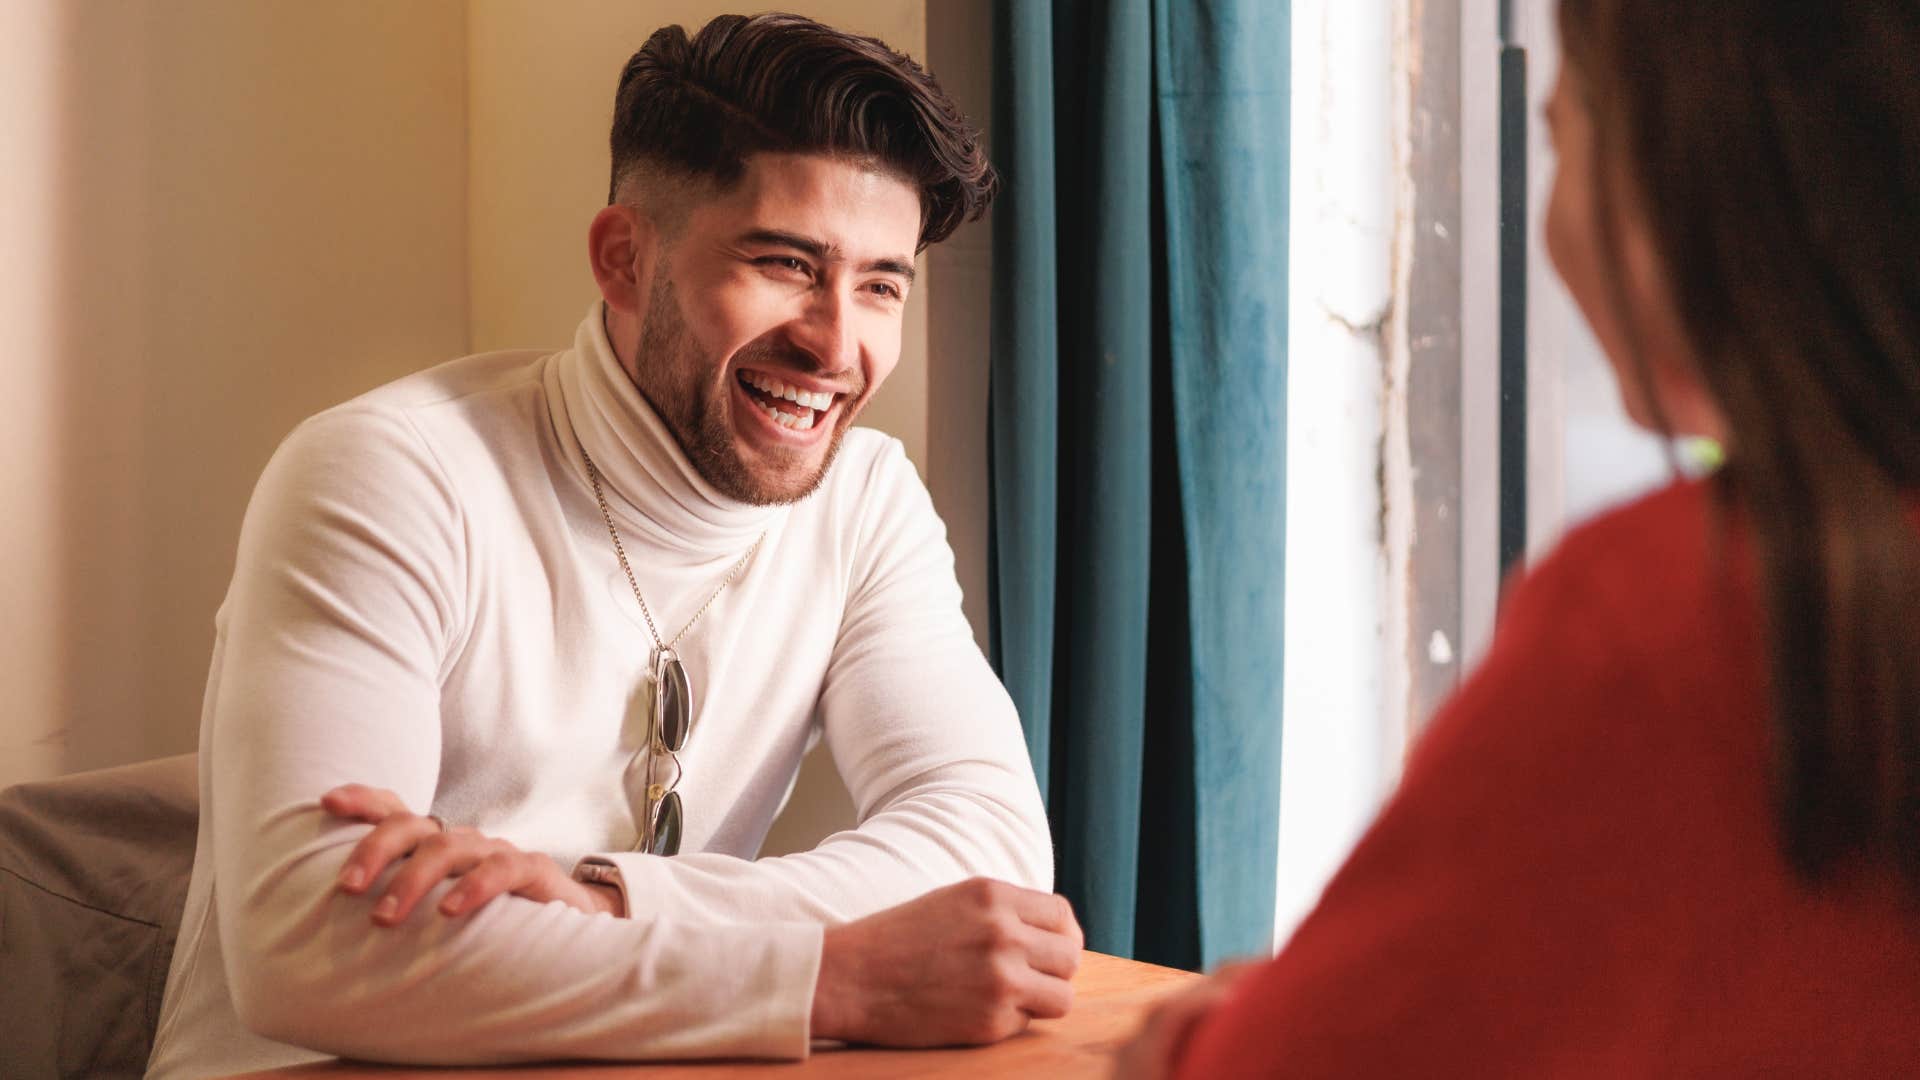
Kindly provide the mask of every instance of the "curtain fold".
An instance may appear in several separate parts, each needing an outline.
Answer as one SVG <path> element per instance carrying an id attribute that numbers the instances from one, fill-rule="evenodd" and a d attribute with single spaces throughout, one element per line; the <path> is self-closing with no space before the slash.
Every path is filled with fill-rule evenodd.
<path id="1" fill-rule="evenodd" d="M 1168 330 L 1190 606 L 1206 616 L 1192 619 L 1195 807 L 1202 953 L 1208 962 L 1265 947 L 1271 938 L 1276 881 L 1284 605 L 1291 4 L 1282 0 L 1156 0 L 1156 78 L 1166 182 Z"/>
<path id="2" fill-rule="evenodd" d="M 996 8 L 994 151 L 1008 185 L 996 207 L 991 412 L 993 659 L 1020 709 L 1056 834 L 1059 889 L 1077 904 L 1092 948 L 1190 968 L 1265 949 L 1271 938 L 1277 837 L 1284 529 L 1288 4 L 1268 0 L 1013 0 Z"/>

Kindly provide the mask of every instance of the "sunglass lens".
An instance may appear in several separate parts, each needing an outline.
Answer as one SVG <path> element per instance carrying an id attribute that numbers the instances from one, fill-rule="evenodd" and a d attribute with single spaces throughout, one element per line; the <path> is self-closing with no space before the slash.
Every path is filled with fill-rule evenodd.
<path id="1" fill-rule="evenodd" d="M 677 752 L 683 748 L 690 732 L 691 720 L 691 692 L 686 670 L 677 657 L 669 655 L 662 664 L 659 676 L 658 720 L 661 743 L 667 751 Z"/>
<path id="2" fill-rule="evenodd" d="M 680 847 L 682 827 L 682 804 L 678 792 L 668 792 L 657 806 L 653 843 L 651 853 L 662 856 L 676 855 Z"/>

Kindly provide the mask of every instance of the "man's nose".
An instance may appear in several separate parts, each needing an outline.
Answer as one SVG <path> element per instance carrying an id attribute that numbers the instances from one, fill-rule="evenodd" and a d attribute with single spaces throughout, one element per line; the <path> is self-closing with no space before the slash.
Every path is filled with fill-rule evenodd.
<path id="1" fill-rule="evenodd" d="M 807 307 L 789 327 L 791 339 L 798 348 L 809 354 L 820 370 L 830 372 L 846 371 L 858 365 L 860 348 L 850 308 L 852 300 L 841 289 L 820 289 L 812 298 Z"/>

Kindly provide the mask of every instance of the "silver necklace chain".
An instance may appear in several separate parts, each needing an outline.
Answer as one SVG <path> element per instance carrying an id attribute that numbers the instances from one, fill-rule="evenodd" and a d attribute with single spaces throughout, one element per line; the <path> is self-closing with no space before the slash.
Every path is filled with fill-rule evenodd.
<path id="1" fill-rule="evenodd" d="M 609 504 L 604 492 L 599 471 L 588 453 L 582 447 L 582 453 L 596 499 L 614 546 L 619 564 L 631 586 L 657 650 L 670 652 L 677 643 L 707 611 L 753 556 L 765 538 L 765 533 L 761 534 L 747 551 L 734 564 L 714 591 L 674 637 L 663 644 L 648 607 L 639 588 L 612 517 Z"/>

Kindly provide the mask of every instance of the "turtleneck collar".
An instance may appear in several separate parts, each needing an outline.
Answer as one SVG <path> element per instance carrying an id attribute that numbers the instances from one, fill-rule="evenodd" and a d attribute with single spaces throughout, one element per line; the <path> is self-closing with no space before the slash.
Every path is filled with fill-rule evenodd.
<path id="1" fill-rule="evenodd" d="M 544 376 L 552 423 L 569 467 L 585 486 L 590 483 L 580 450 L 590 454 L 601 476 L 610 507 L 622 526 L 653 543 L 688 552 L 719 554 L 746 547 L 778 521 L 788 508 L 751 506 L 722 494 L 700 476 L 665 423 L 638 390 L 618 361 L 604 329 L 603 302 L 595 301 L 579 325 L 572 348 L 553 357 Z"/>

